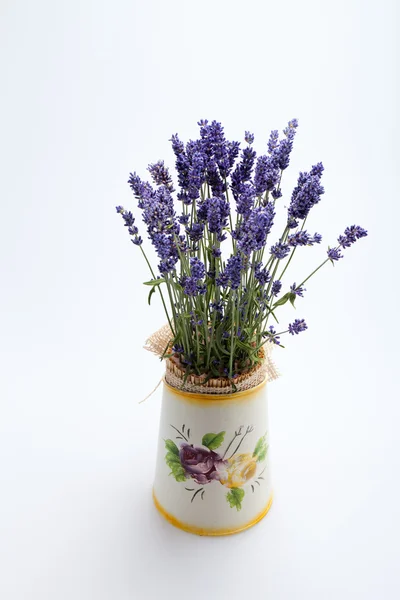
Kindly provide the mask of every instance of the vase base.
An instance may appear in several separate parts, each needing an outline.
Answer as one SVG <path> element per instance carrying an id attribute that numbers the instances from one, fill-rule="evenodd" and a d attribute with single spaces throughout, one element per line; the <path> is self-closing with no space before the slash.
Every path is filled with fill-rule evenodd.
<path id="1" fill-rule="evenodd" d="M 273 494 L 272 494 L 266 506 L 256 517 L 246 524 L 234 529 L 210 529 L 198 527 L 180 521 L 165 510 L 161 505 L 155 495 L 154 490 L 153 491 L 153 498 L 155 506 L 160 514 L 172 525 L 184 531 L 201 536 L 221 536 L 239 533 L 255 525 L 265 517 L 271 507 L 273 499 Z"/>

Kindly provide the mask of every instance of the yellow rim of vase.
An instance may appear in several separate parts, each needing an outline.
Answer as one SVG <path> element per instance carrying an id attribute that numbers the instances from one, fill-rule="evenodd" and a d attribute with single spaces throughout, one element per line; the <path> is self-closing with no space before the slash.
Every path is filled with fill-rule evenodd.
<path id="1" fill-rule="evenodd" d="M 164 375 L 163 380 L 164 385 L 168 388 L 168 390 L 190 402 L 207 403 L 217 401 L 237 401 L 254 394 L 267 384 L 267 378 L 262 382 L 256 386 L 247 390 L 226 394 L 218 394 L 196 393 L 178 389 L 170 385 L 166 380 Z"/>
<path id="2" fill-rule="evenodd" d="M 273 495 L 272 493 L 266 507 L 253 519 L 244 525 L 234 529 L 225 528 L 217 529 L 210 529 L 194 526 L 180 521 L 165 510 L 159 502 L 153 489 L 153 499 L 155 506 L 160 514 L 172 525 L 184 531 L 201 536 L 221 536 L 230 535 L 241 532 L 253 526 L 263 519 L 270 509 L 273 501 Z"/>

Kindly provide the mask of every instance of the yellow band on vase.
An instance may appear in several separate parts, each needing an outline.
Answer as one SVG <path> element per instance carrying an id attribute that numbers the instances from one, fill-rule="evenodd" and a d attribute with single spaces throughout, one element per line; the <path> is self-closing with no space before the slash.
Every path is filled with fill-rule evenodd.
<path id="1" fill-rule="evenodd" d="M 271 507 L 273 500 L 273 495 L 272 493 L 266 507 L 254 518 L 246 524 L 234 529 L 225 528 L 219 529 L 210 529 L 199 527 L 182 522 L 177 519 L 163 508 L 159 502 L 153 490 L 153 498 L 155 506 L 159 512 L 169 523 L 178 528 L 187 532 L 201 536 L 218 536 L 231 535 L 245 530 L 253 526 L 263 519 L 263 518 L 268 512 Z"/>

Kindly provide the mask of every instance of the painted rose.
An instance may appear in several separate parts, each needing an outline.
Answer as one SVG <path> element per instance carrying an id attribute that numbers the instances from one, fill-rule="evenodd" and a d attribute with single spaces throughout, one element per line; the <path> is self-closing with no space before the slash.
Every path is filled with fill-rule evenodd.
<path id="1" fill-rule="evenodd" d="M 250 452 L 245 454 L 240 454 L 232 457 L 226 461 L 225 460 L 223 465 L 218 465 L 218 480 L 225 486 L 231 488 L 236 488 L 241 487 L 255 475 L 257 466 L 257 459 Z"/>
<path id="2" fill-rule="evenodd" d="M 187 475 L 193 478 L 198 484 L 205 484 L 215 480 L 219 480 L 220 469 L 223 468 L 226 461 L 222 461 L 222 458 L 216 453 L 204 447 L 194 446 L 186 443 L 182 443 L 179 453 L 180 462 Z"/>

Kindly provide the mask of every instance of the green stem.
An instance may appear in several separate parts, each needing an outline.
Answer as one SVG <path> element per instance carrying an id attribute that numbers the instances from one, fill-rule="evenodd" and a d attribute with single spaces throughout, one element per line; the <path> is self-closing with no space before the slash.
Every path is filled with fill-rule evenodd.
<path id="1" fill-rule="evenodd" d="M 328 257 L 327 259 L 320 264 L 305 280 L 303 280 L 297 288 L 302 287 L 316 272 L 330 260 Z"/>
<path id="2" fill-rule="evenodd" d="M 298 246 L 295 246 L 292 251 L 291 255 L 282 272 L 279 278 L 277 279 L 281 280 L 292 259 L 297 247 Z M 300 230 L 298 231 L 303 231 L 307 218 L 308 215 L 307 215 L 302 224 L 302 226 Z"/>
<path id="3" fill-rule="evenodd" d="M 233 374 L 233 364 L 234 346 L 234 342 L 235 338 L 234 333 L 234 325 L 235 327 L 234 318 L 235 314 L 234 303 L 235 294 L 233 291 L 232 295 L 231 316 L 232 321 L 231 324 L 231 339 L 230 360 L 230 365 L 229 374 L 231 378 Z"/>
<path id="4" fill-rule="evenodd" d="M 175 332 L 170 319 L 167 309 L 163 294 L 159 284 L 157 287 L 160 294 L 165 313 L 171 330 L 174 336 L 175 336 Z M 148 266 L 152 275 L 153 279 L 156 279 L 156 277 L 149 261 L 141 245 L 140 244 L 140 248 Z"/>

